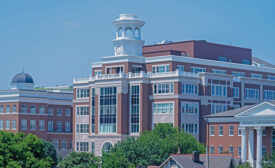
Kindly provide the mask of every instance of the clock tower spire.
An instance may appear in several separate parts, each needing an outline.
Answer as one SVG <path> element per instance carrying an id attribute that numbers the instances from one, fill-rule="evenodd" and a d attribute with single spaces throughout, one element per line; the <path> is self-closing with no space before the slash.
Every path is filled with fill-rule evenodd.
<path id="1" fill-rule="evenodd" d="M 119 18 L 114 21 L 113 24 L 116 28 L 116 37 L 113 41 L 114 47 L 114 55 L 117 56 L 142 56 L 142 47 L 145 41 L 141 39 L 141 28 L 144 26 L 145 22 L 138 19 L 137 15 L 131 14 L 120 14 Z"/>

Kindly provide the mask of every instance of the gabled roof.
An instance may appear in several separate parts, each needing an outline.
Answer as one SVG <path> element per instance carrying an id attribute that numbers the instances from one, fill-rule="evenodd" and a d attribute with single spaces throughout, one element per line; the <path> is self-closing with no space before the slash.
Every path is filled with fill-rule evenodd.
<path id="1" fill-rule="evenodd" d="M 185 168 L 206 168 L 208 164 L 208 158 L 206 154 L 200 154 L 200 162 L 194 162 L 192 159 L 192 155 L 190 154 L 173 154 L 175 155 L 170 155 L 170 156 L 166 161 L 162 163 L 159 167 L 161 167 L 171 159 L 173 159 L 180 167 Z M 232 154 L 209 154 L 209 167 L 228 168 L 229 168 L 231 164 L 236 165 L 238 165 L 240 161 L 240 158 L 234 158 L 233 159 Z"/>
<path id="2" fill-rule="evenodd" d="M 204 116 L 206 117 L 204 118 L 211 118 L 226 117 L 234 117 L 234 116 L 239 114 L 243 112 L 253 108 L 260 105 L 265 103 L 269 103 L 275 105 L 275 100 L 271 100 L 273 101 L 267 101 L 257 104 L 251 105 L 247 105 L 240 108 L 227 111 L 214 114 Z"/>

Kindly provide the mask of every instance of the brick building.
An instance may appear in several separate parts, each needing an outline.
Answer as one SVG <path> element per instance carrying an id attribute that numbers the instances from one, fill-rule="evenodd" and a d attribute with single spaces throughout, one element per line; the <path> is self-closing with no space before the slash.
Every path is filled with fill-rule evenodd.
<path id="1" fill-rule="evenodd" d="M 275 101 L 273 100 L 271 101 L 265 101 L 261 103 L 252 105 L 247 105 L 240 108 L 227 111 L 206 116 L 207 126 L 207 145 L 209 149 L 209 153 L 212 154 L 227 152 L 231 153 L 235 156 L 240 156 L 243 162 L 248 161 L 254 167 L 260 168 L 260 162 L 264 155 L 270 154 L 275 151 Z"/>
<path id="2" fill-rule="evenodd" d="M 40 138 L 49 141 L 53 143 L 57 150 L 58 155 L 63 156 L 72 150 L 72 103 L 73 93 L 53 92 L 42 90 L 34 90 L 34 81 L 32 77 L 28 74 L 23 72 L 16 75 L 15 76 L 12 81 L 10 90 L 0 90 L 0 130 L 8 131 L 13 133 L 22 132 L 26 134 L 31 133 L 36 135 Z"/>
<path id="3" fill-rule="evenodd" d="M 170 123 L 193 135 L 202 143 L 206 143 L 206 123 L 203 117 L 209 114 L 217 113 L 235 108 L 239 108 L 245 105 L 258 103 L 266 99 L 274 99 L 275 81 L 275 69 L 270 64 L 255 61 L 251 55 L 251 49 L 217 44 L 204 41 L 195 41 L 173 42 L 144 46 L 144 42 L 141 38 L 141 29 L 146 22 L 139 20 L 135 15 L 123 14 L 113 23 L 116 28 L 116 37 L 113 41 L 114 45 L 114 56 L 103 57 L 101 62 L 92 63 L 92 73 L 89 78 L 81 79 L 74 79 L 73 122 L 73 143 L 75 151 L 91 151 L 98 155 L 103 151 L 108 151 L 111 146 L 129 136 L 138 136 L 142 131 L 153 129 L 155 123 Z"/>

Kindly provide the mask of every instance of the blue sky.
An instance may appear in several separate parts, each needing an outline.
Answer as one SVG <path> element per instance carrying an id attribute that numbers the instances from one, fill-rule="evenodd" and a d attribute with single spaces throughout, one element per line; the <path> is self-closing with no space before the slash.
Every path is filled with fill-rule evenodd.
<path id="1" fill-rule="evenodd" d="M 26 72 L 32 75 L 35 81 L 36 85 L 43 86 L 66 85 L 71 84 L 74 77 L 87 77 L 91 72 L 91 63 L 95 61 L 100 61 L 100 57 L 113 55 L 112 40 L 115 34 L 115 30 L 111 22 L 118 17 L 120 13 L 133 13 L 138 15 L 142 20 L 146 21 L 142 34 L 145 44 L 150 44 L 164 40 L 178 41 L 193 40 L 201 40 L 250 48 L 253 50 L 253 56 L 256 56 L 275 64 L 275 1 L 271 0 L 260 1 L 248 0 L 232 0 L 228 1 L 214 0 L 169 0 L 164 1 L 160 0 L 139 0 L 135 1 L 125 0 L 106 1 L 108 0 L 49 0 L 45 1 L 39 0 L 1 0 L 0 5 L 0 76 L 1 80 L 0 85 L 0 90 L 9 88 L 12 78 L 16 73 L 21 72 L 24 66 Z"/>

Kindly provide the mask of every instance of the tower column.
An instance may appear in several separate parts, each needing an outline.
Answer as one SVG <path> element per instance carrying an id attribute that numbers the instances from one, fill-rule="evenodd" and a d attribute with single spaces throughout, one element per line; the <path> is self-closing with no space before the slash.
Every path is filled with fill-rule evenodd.
<path id="1" fill-rule="evenodd" d="M 256 164 L 256 168 L 261 168 L 261 164 L 260 163 L 262 159 L 262 133 L 263 127 L 259 126 L 255 127 L 255 128 L 257 131 L 257 153 Z"/>
<path id="2" fill-rule="evenodd" d="M 242 136 L 241 141 L 241 160 L 243 163 L 247 161 L 247 134 L 246 127 L 242 126 L 240 127 L 241 131 L 241 138 Z"/>
<path id="3" fill-rule="evenodd" d="M 254 159 L 254 129 L 253 127 L 249 127 L 249 136 L 248 149 L 249 147 L 248 159 L 250 164 L 253 165 Z"/>

